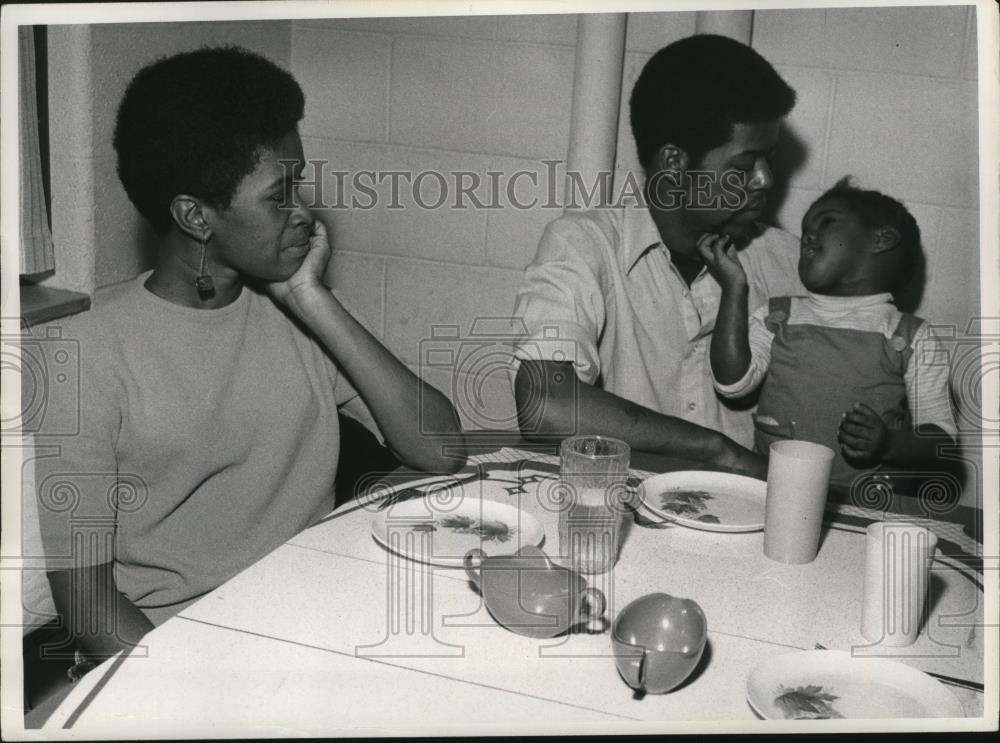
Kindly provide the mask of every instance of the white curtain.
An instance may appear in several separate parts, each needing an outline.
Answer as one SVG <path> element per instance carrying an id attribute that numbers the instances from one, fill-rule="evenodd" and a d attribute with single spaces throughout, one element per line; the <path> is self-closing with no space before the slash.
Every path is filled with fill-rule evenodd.
<path id="1" fill-rule="evenodd" d="M 19 164 L 20 182 L 20 274 L 37 274 L 53 270 L 55 266 L 51 233 L 49 228 L 42 176 L 42 166 L 39 146 L 34 37 L 32 27 L 22 26 L 18 28 L 19 46 L 19 118 L 20 140 Z"/>

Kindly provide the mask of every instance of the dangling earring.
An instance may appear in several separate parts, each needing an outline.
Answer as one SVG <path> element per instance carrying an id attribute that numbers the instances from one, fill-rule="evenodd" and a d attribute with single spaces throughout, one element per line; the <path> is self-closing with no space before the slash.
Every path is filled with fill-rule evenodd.
<path id="1" fill-rule="evenodd" d="M 215 293 L 214 283 L 212 277 L 205 272 L 206 264 L 206 257 L 208 237 L 203 232 L 201 238 L 201 255 L 199 272 L 195 282 L 196 287 L 200 298 L 204 300 L 213 297 Z"/>

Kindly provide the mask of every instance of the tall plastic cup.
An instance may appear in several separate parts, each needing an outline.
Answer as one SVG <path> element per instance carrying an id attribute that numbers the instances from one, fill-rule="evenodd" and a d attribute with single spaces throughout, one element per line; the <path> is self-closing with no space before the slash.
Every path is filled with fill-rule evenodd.
<path id="1" fill-rule="evenodd" d="M 834 451 L 826 446 L 804 441 L 784 440 L 771 443 L 767 485 L 765 517 L 764 553 L 769 559 L 790 564 L 804 564 L 815 559 L 818 549 Z"/>

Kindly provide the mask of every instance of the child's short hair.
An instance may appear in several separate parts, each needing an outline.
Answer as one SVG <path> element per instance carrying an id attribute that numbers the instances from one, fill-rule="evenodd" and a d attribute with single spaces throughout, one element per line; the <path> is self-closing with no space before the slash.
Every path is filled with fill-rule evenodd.
<path id="1" fill-rule="evenodd" d="M 921 243 L 920 229 L 915 219 L 901 202 L 878 191 L 862 189 L 854 185 L 852 176 L 846 175 L 819 198 L 838 198 L 871 229 L 887 226 L 895 228 L 899 234 L 897 266 L 899 270 L 891 289 L 898 301 L 900 293 L 908 291 L 912 282 L 919 276 L 924 259 Z"/>

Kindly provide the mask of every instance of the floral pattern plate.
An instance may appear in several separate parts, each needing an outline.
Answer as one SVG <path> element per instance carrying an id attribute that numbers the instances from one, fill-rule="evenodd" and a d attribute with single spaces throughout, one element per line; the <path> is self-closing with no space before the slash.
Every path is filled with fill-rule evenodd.
<path id="1" fill-rule="evenodd" d="M 679 471 L 654 476 L 642 482 L 639 487 L 639 498 L 648 510 L 661 517 L 691 528 L 721 532 L 747 532 L 764 530 L 766 482 L 745 476 L 707 471 Z"/>
<path id="2" fill-rule="evenodd" d="M 849 651 L 816 650 L 798 652 L 767 658 L 752 671 L 747 682 L 747 701 L 759 717 L 772 720 L 906 718 L 964 718 L 963 706 L 949 689 L 928 675 L 908 665 L 883 658 L 853 657 Z"/>
<path id="3" fill-rule="evenodd" d="M 540 546 L 544 539 L 544 529 L 535 517 L 513 506 L 494 501 L 465 496 L 461 489 L 454 489 L 450 499 L 438 499 L 432 496 L 399 502 L 376 514 L 371 526 L 373 538 L 387 549 L 419 562 L 448 567 L 461 567 L 466 553 L 475 548 L 483 550 L 488 556 L 510 554 L 525 546 Z"/>

